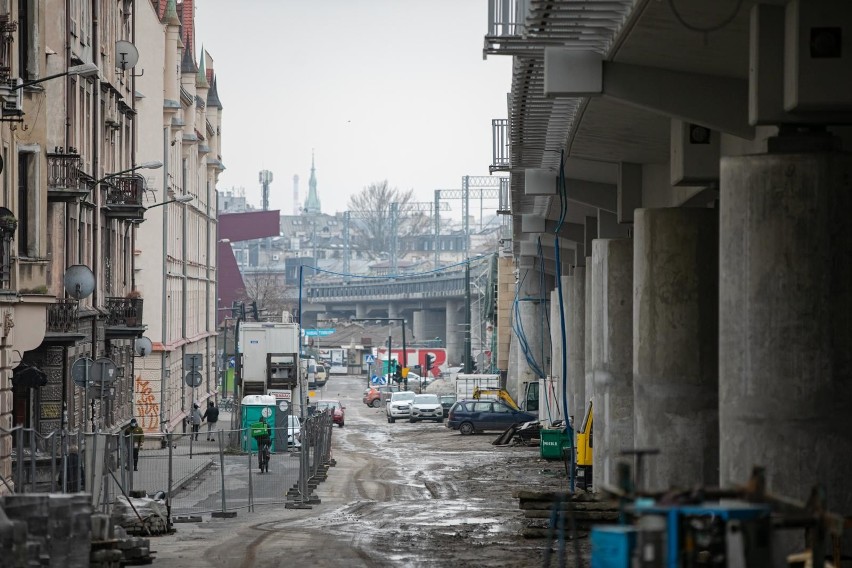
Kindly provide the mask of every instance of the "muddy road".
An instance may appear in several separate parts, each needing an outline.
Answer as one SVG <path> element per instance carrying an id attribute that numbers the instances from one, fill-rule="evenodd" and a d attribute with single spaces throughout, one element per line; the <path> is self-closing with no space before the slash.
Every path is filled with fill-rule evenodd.
<path id="1" fill-rule="evenodd" d="M 176 534 L 152 539 L 151 546 L 156 552 L 155 566 L 167 567 L 210 566 L 233 568 L 291 566 L 499 566 L 503 567 L 542 566 L 545 540 L 528 540 L 519 535 L 526 523 L 512 494 L 513 489 L 555 490 L 564 491 L 569 487 L 561 463 L 542 460 L 537 447 L 496 447 L 491 444 L 497 433 L 462 436 L 447 429 L 443 423 L 387 423 L 384 408 L 368 408 L 361 401 L 364 381 L 353 377 L 331 377 L 320 398 L 339 398 L 346 407 L 345 427 L 333 429 L 333 454 L 336 464 L 315 493 L 323 501 L 309 510 L 286 509 L 282 506 L 258 506 L 253 514 L 242 509 L 234 519 L 212 519 L 206 515 L 202 523 L 176 524 Z"/>

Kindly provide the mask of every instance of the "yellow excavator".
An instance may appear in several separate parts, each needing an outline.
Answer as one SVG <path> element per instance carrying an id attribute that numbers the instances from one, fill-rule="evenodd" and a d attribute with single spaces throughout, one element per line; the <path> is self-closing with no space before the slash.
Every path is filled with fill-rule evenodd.
<path id="1" fill-rule="evenodd" d="M 520 410 L 520 408 L 508 392 L 504 389 L 490 389 L 492 388 L 484 389 L 479 387 L 475 387 L 472 395 L 474 399 L 479 399 L 484 396 L 495 396 L 507 404 L 511 408 L 514 410 Z"/>
<path id="2" fill-rule="evenodd" d="M 577 445 L 577 461 L 578 485 L 586 489 L 592 486 L 592 482 L 593 432 L 593 412 L 592 403 L 590 400 L 580 430 L 576 433 Z"/>

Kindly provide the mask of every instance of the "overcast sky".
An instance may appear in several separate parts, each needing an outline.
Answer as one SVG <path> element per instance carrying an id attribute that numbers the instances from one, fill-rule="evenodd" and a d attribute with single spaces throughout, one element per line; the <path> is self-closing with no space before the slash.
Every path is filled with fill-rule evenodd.
<path id="1" fill-rule="evenodd" d="M 197 40 L 213 57 L 223 111 L 223 161 L 226 167 L 217 188 L 244 187 L 250 203 L 260 206 L 259 170 L 273 171 L 270 206 L 290 215 L 293 211 L 293 175 L 298 174 L 301 205 L 307 195 L 312 149 L 315 153 L 319 194 L 324 214 L 346 210 L 349 197 L 371 183 L 387 179 L 392 188 L 414 189 L 418 201 L 433 201 L 435 189 L 460 189 L 463 175 L 487 175 L 491 157 L 491 119 L 507 117 L 506 99 L 511 79 L 511 57 L 502 56 L 481 57 L 487 18 L 486 0 L 208 0 L 197 0 L 196 20 Z M 459 214 L 461 203 L 453 202 L 454 216 Z"/>

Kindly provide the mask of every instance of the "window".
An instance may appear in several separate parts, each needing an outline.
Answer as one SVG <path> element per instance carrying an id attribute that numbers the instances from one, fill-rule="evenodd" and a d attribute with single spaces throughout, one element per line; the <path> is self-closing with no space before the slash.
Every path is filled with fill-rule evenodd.
<path id="1" fill-rule="evenodd" d="M 492 403 L 488 402 L 477 402 L 473 404 L 473 412 L 492 412 Z"/>
<path id="2" fill-rule="evenodd" d="M 23 152 L 18 154 L 18 227 L 15 235 L 18 245 L 18 255 L 23 257 L 28 256 L 29 238 L 28 240 L 29 226 L 29 215 L 30 173 L 30 168 L 32 161 L 32 154 Z"/>
<path id="3" fill-rule="evenodd" d="M 496 413 L 511 413 L 512 411 L 509 407 L 503 404 L 497 403 L 493 403 L 493 411 Z"/>

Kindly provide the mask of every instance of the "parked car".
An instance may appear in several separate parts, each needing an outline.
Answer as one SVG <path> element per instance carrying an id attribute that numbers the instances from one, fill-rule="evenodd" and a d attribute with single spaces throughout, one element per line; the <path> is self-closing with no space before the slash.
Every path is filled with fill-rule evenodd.
<path id="1" fill-rule="evenodd" d="M 317 364 L 315 367 L 315 382 L 317 386 L 321 387 L 325 385 L 328 379 L 328 374 L 327 367 L 322 364 Z"/>
<path id="2" fill-rule="evenodd" d="M 454 430 L 458 430 L 463 435 L 469 435 L 488 430 L 496 430 L 503 431 L 513 425 L 538 420 L 537 415 L 513 409 L 503 402 L 496 400 L 470 400 L 457 401 L 450 409 L 447 422 L 447 427 Z"/>
<path id="3" fill-rule="evenodd" d="M 437 394 L 417 394 L 411 404 L 409 422 L 415 423 L 421 420 L 434 420 L 440 423 L 444 421 L 443 408 Z"/>
<path id="4" fill-rule="evenodd" d="M 401 391 L 399 392 L 394 392 L 391 397 L 386 406 L 386 414 L 388 422 L 392 423 L 399 418 L 408 418 L 410 415 L 411 404 L 417 394 L 411 391 Z"/>
<path id="5" fill-rule="evenodd" d="M 396 385 L 377 385 L 366 389 L 362 398 L 362 401 L 368 406 L 377 408 L 388 401 L 393 392 L 398 392 L 400 388 Z"/>
<path id="6" fill-rule="evenodd" d="M 288 446 L 299 447 L 301 446 L 301 424 L 298 416 L 290 415 L 288 417 L 288 438 L 287 440 Z"/>
<path id="7" fill-rule="evenodd" d="M 342 428 L 344 426 L 345 408 L 338 400 L 320 400 L 315 403 L 316 412 L 322 412 L 328 409 L 332 414 L 333 423 Z"/>
<path id="8" fill-rule="evenodd" d="M 454 405 L 457 400 L 457 395 L 453 394 L 439 394 L 440 401 L 443 409 L 443 414 L 444 418 L 447 418 L 449 413 L 450 408 Z"/>

